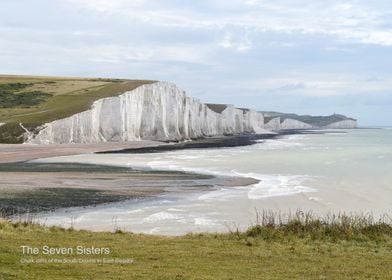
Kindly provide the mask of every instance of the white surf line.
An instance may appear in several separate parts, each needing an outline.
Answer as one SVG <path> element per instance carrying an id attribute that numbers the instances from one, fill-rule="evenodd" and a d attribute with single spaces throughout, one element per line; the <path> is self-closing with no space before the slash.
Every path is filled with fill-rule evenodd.
<path id="1" fill-rule="evenodd" d="M 288 175 L 274 174 L 270 175 L 251 173 L 243 173 L 233 170 L 229 172 L 219 171 L 214 171 L 203 168 L 195 168 L 183 167 L 175 165 L 167 165 L 167 162 L 154 161 L 147 164 L 153 169 L 157 169 L 157 168 L 169 171 L 179 171 L 190 172 L 208 175 L 231 177 L 238 177 L 255 179 L 259 181 L 258 183 L 246 186 L 238 186 L 238 188 L 249 188 L 248 197 L 251 200 L 268 198 L 272 197 L 296 195 L 296 194 L 317 192 L 317 190 L 311 187 L 303 186 L 304 181 L 314 178 L 307 175 Z M 220 190 L 227 190 L 227 187 Z M 160 164 L 165 164 L 165 166 L 160 166 Z M 212 196 L 215 194 L 210 194 L 208 195 Z"/>
<path id="2" fill-rule="evenodd" d="M 317 192 L 317 190 L 311 187 L 303 186 L 304 181 L 314 178 L 314 177 L 306 175 L 293 175 L 271 174 L 245 173 L 238 172 L 234 170 L 227 171 L 215 170 L 204 168 L 186 167 L 175 164 L 170 160 L 152 160 L 146 163 L 141 164 L 137 164 L 129 162 L 125 162 L 113 164 L 112 162 L 105 162 L 93 160 L 84 160 L 80 161 L 73 159 L 72 162 L 82 163 L 101 164 L 116 166 L 127 167 L 140 170 L 173 171 L 178 171 L 194 173 L 219 177 L 237 177 L 254 179 L 259 181 L 258 183 L 246 186 L 228 187 L 223 187 L 216 191 L 220 191 L 222 195 L 232 195 L 232 193 L 229 189 L 233 190 L 237 189 L 248 190 L 248 199 L 252 200 L 269 198 L 270 197 L 287 196 L 305 193 Z M 50 158 L 42 161 L 51 162 Z M 56 159 L 52 162 L 58 162 Z"/>

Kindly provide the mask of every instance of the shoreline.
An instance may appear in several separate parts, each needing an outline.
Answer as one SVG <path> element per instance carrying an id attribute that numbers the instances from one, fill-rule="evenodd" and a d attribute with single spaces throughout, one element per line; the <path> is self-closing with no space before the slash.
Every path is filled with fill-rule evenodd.
<path id="1" fill-rule="evenodd" d="M 102 165 L 82 164 L 35 163 L 23 162 L 25 163 L 0 164 L 0 172 L 2 180 L 0 182 L 0 203 L 2 207 L 1 211 L 4 216 L 11 216 L 27 214 L 50 212 L 60 209 L 67 209 L 77 207 L 92 207 L 129 200 L 156 197 L 160 195 L 171 193 L 181 193 L 213 191 L 220 187 L 247 186 L 256 184 L 260 181 L 252 178 L 215 176 L 179 171 L 140 170 L 128 168 Z"/>
<path id="2" fill-rule="evenodd" d="M 268 133 L 232 135 L 208 137 L 204 138 L 181 142 L 164 142 L 145 140 L 125 142 L 108 142 L 85 144 L 76 143 L 70 144 L 0 144 L 0 163 L 14 163 L 46 158 L 93 153 L 156 153 L 168 151 L 188 149 L 207 148 L 222 148 L 242 146 L 246 146 L 256 144 L 263 140 L 277 139 L 287 135 L 302 134 L 322 134 L 331 133 L 331 131 L 319 130 L 284 130 L 277 132 L 268 132 Z M 334 133 L 343 133 L 345 132 L 333 130 Z"/>
<path id="3" fill-rule="evenodd" d="M 220 148 L 253 145 L 265 140 L 281 138 L 288 135 L 303 134 L 324 134 L 331 131 L 305 130 L 290 130 L 277 133 L 249 134 L 206 138 L 187 142 L 173 143 L 164 143 L 149 141 L 140 141 L 128 143 L 74 144 L 60 145 L 0 145 L 0 173 L 2 177 L 0 184 L 0 204 L 5 205 L 5 215 L 49 212 L 59 209 L 67 209 L 77 207 L 93 207 L 99 205 L 135 199 L 156 197 L 163 194 L 173 192 L 179 193 L 212 191 L 220 187 L 238 187 L 255 185 L 259 183 L 259 179 L 247 177 L 216 176 L 178 171 L 140 170 L 130 168 L 91 164 L 69 163 L 47 163 L 16 161 L 16 159 L 34 159 L 58 156 L 84 154 L 88 152 L 108 154 L 125 153 L 158 153 L 177 150 L 205 148 Z M 16 154 L 15 160 L 9 159 Z M 32 148 L 34 152 L 27 152 Z M 5 159 L 2 155 L 6 155 Z"/>
<path id="4" fill-rule="evenodd" d="M 31 160 L 54 157 L 61 156 L 76 155 L 80 154 L 93 153 L 101 151 L 112 151 L 120 149 L 132 148 L 151 147 L 161 145 L 165 143 L 155 141 L 143 140 L 142 141 L 122 142 L 106 142 L 90 144 L 50 144 L 46 145 L 30 144 L 0 144 L 0 163 L 23 162 Z"/>
<path id="5" fill-rule="evenodd" d="M 258 133 L 251 134 L 231 135 L 207 137 L 183 142 L 177 142 L 163 143 L 159 145 L 134 148 L 118 149 L 120 150 L 103 151 L 95 152 L 98 154 L 105 154 L 128 153 L 138 154 L 149 153 L 157 153 L 180 150 L 191 149 L 225 148 L 247 146 L 254 145 L 266 140 L 279 139 L 285 136 L 291 135 L 312 134 L 341 133 L 346 133 L 342 131 L 330 130 L 332 131 L 309 129 L 295 129 L 290 130 L 282 130 L 278 132 Z"/>

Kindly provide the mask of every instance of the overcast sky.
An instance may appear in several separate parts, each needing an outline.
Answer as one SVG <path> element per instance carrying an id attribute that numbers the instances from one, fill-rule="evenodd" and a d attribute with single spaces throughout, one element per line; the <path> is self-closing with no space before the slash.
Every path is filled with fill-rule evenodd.
<path id="1" fill-rule="evenodd" d="M 174 82 L 186 90 L 188 94 L 207 102 L 228 103 L 260 110 L 270 110 L 308 114 L 324 114 L 341 113 L 358 118 L 361 125 L 392 125 L 392 3 L 388 0 L 359 1 L 313 0 L 174 0 L 170 1 L 140 0 L 2 0 L 0 14 L 0 72 L 12 74 L 67 75 L 76 76 L 130 78 L 164 80 Z"/>

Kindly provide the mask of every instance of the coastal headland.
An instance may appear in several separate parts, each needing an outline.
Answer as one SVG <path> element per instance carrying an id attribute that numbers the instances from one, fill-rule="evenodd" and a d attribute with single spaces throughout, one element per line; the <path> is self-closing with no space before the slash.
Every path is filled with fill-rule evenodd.
<path id="1" fill-rule="evenodd" d="M 44 166 L 29 161 L 45 158 L 92 153 L 155 153 L 185 149 L 228 147 L 251 145 L 264 140 L 278 138 L 287 134 L 318 133 L 308 129 L 318 129 L 347 120 L 346 127 L 356 126 L 355 120 L 338 115 L 326 118 L 305 118 L 310 124 L 304 125 L 303 118 L 262 112 L 227 104 L 208 104 L 187 95 L 173 83 L 141 80 L 59 77 L 42 77 L 2 75 L 0 79 L 0 142 L 8 144 L 0 144 L 1 202 L 5 214 L 46 211 L 64 207 L 85 206 L 136 198 L 149 197 L 171 191 L 211 190 L 220 186 L 243 186 L 255 184 L 260 180 L 233 176 L 223 178 L 183 172 L 165 172 L 157 170 L 135 170 L 101 166 L 94 169 L 90 166 L 74 164 L 79 167 L 70 170 L 69 166 L 48 164 Z"/>
<path id="2" fill-rule="evenodd" d="M 36 214 L 64 209 L 89 207 L 125 201 L 153 200 L 159 196 L 172 193 L 192 194 L 197 192 L 207 193 L 217 189 L 257 185 L 261 180 L 247 176 L 216 176 L 191 172 L 136 168 L 132 164 L 124 166 L 70 162 L 44 162 L 48 158 L 95 153 L 112 153 L 155 154 L 188 149 L 225 148 L 251 145 L 295 134 L 323 134 L 325 129 L 334 129 L 333 133 L 343 132 L 338 129 L 356 128 L 356 119 L 336 114 L 324 117 L 256 111 L 227 104 L 207 104 L 186 95 L 184 91 L 171 83 L 139 80 L 14 76 L 0 76 L 0 186 L 0 205 L 3 217 L 0 221 L 1 248 L 0 259 L 0 279 L 79 279 L 88 277 L 92 279 L 258 279 L 256 275 L 262 275 L 263 279 L 369 279 L 376 275 L 380 279 L 391 278 L 391 227 L 386 220 L 374 220 L 369 216 L 333 216 L 329 219 L 321 219 L 300 211 L 289 217 L 269 212 L 262 212 L 257 220 L 248 230 L 230 229 L 225 233 L 197 233 L 174 237 L 128 233 L 114 224 L 113 232 L 95 232 L 75 229 L 72 225 L 66 229 L 55 226 L 38 225 L 33 218 Z M 104 256 L 90 252 L 106 252 Z M 80 249 L 83 256 L 74 256 Z M 25 254 L 24 248 L 32 249 Z M 45 252 L 54 252 L 49 257 Z"/>

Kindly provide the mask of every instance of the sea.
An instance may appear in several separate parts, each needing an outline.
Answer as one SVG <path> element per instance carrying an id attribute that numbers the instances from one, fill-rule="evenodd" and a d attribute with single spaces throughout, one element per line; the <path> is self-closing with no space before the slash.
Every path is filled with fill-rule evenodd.
<path id="1" fill-rule="evenodd" d="M 350 214 L 369 214 L 375 217 L 392 214 L 392 128 L 369 129 L 326 131 L 322 134 L 298 134 L 285 136 L 281 138 L 261 141 L 255 145 L 227 148 L 191 149 L 158 153 L 136 154 L 91 154 L 44 159 L 48 162 L 71 162 L 101 164 L 147 169 L 166 170 L 175 170 L 223 176 L 250 177 L 260 180 L 258 184 L 242 187 L 217 187 L 212 191 L 177 193 L 172 192 L 148 199 L 135 199 L 93 207 L 61 209 L 52 212 L 39 214 L 37 219 L 47 225 L 57 225 L 97 231 L 111 231 L 120 229 L 140 233 L 167 235 L 178 235 L 201 232 L 225 232 L 245 229 L 257 223 L 257 217 L 264 211 L 287 214 L 299 211 L 310 212 L 317 216 L 343 213 Z"/>

